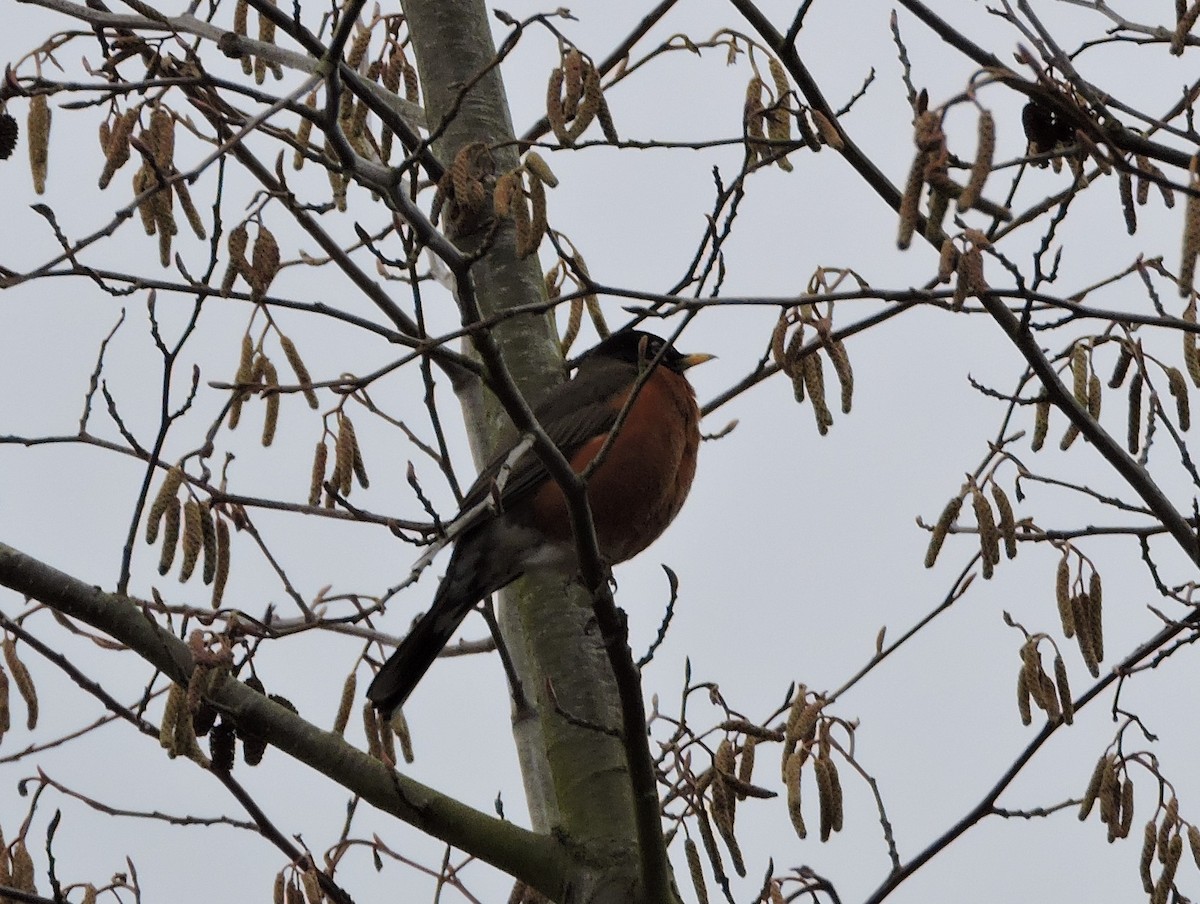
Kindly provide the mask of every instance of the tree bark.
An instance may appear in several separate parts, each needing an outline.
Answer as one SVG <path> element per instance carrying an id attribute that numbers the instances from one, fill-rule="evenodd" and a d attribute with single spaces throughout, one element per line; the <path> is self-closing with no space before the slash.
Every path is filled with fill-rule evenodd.
<path id="1" fill-rule="evenodd" d="M 570 844 L 588 852 L 588 861 L 608 864 L 582 899 L 634 900 L 638 855 L 627 761 L 619 736 L 620 705 L 606 653 L 594 628 L 590 599 L 571 578 L 524 578 L 503 594 L 500 618 L 504 638 L 531 709 L 514 713 L 514 730 L 534 829 L 564 833 Z M 433 146 L 436 156 L 447 165 L 465 144 L 482 141 L 492 147 L 498 175 L 518 165 L 513 131 L 485 5 L 477 0 L 448 4 L 434 0 L 407 0 L 404 5 L 416 55 L 429 127 L 445 129 Z M 477 253 L 485 240 L 494 242 L 472 267 L 471 276 L 484 316 L 544 299 L 542 272 L 536 256 L 517 259 L 512 225 L 506 222 L 496 231 L 455 238 L 464 253 Z M 564 376 L 552 317 L 537 315 L 509 320 L 496 329 L 505 364 L 531 403 Z M 491 401 L 485 417 L 467 424 L 480 465 L 509 432 L 507 416 Z"/>

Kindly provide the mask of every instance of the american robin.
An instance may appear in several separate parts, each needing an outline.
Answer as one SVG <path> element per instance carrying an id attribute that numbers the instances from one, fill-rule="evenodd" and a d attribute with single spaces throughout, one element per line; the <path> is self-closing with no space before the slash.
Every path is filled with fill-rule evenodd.
<path id="1" fill-rule="evenodd" d="M 713 356 L 680 354 L 658 336 L 628 328 L 614 334 L 581 356 L 575 377 L 557 388 L 534 410 L 538 421 L 577 473 L 582 473 L 601 450 L 647 368 L 651 367 L 602 459 L 589 476 L 587 492 L 601 555 L 609 565 L 626 561 L 650 545 L 678 514 L 692 484 L 700 438 L 698 405 L 683 371 Z M 510 444 L 480 475 L 464 497 L 463 512 L 479 511 L 458 536 L 447 569 L 428 612 L 423 615 L 373 679 L 366 696 L 385 717 L 402 705 L 474 605 L 527 572 L 536 569 L 574 570 L 578 562 L 566 499 L 534 451 L 528 451 L 513 465 L 494 508 L 479 510 L 479 504 L 493 494 L 499 472 L 513 448 Z"/>

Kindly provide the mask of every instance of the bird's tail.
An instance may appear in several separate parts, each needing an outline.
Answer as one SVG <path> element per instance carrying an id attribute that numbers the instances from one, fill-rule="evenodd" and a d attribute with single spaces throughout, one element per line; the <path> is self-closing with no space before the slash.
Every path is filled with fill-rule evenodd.
<path id="1" fill-rule="evenodd" d="M 402 706 L 443 649 L 451 640 L 458 627 L 477 602 L 491 591 L 478 586 L 477 571 L 470 562 L 464 562 L 457 546 L 450 562 L 447 575 L 440 585 L 430 608 L 417 622 L 375 676 L 367 691 L 367 697 L 385 719 Z"/>

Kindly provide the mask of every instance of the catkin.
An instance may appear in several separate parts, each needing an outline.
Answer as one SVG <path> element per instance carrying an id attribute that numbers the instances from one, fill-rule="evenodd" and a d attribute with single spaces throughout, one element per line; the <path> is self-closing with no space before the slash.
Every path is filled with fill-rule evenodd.
<path id="1" fill-rule="evenodd" d="M 1072 373 L 1073 393 L 1077 402 L 1082 406 L 1087 406 L 1087 380 L 1088 376 L 1087 351 L 1084 345 L 1077 342 L 1072 348 L 1070 356 L 1070 368 Z"/>
<path id="2" fill-rule="evenodd" d="M 182 483 L 183 473 L 180 466 L 176 465 L 169 469 L 159 490 L 152 503 L 147 516 L 146 533 L 146 544 L 152 544 L 156 541 L 160 523 L 170 504 L 175 498 Z"/>
<path id="3" fill-rule="evenodd" d="M 1133 352 L 1127 342 L 1121 341 L 1117 360 L 1115 364 L 1113 373 L 1108 383 L 1109 389 L 1116 389 L 1122 386 L 1129 370 L 1130 365 L 1133 360 Z"/>
<path id="4" fill-rule="evenodd" d="M 529 194 L 531 214 L 528 232 L 524 235 L 524 246 L 518 237 L 517 253 L 519 257 L 526 257 L 536 252 L 542 238 L 546 233 L 548 228 L 545 186 L 540 179 L 532 178 L 529 185 Z"/>
<path id="5" fill-rule="evenodd" d="M 1076 630 L 1076 639 L 1082 657 L 1092 677 L 1098 677 L 1099 673 L 1098 665 L 1099 661 L 1093 643 L 1091 624 L 1090 602 L 1086 593 L 1073 595 L 1070 602 Z"/>
<path id="6" fill-rule="evenodd" d="M 1027 671 L 1024 667 L 1018 672 L 1017 689 L 1017 699 L 1019 716 L 1023 725 L 1028 726 L 1032 721 L 1032 715 L 1030 701 L 1030 689 Z"/>
<path id="7" fill-rule="evenodd" d="M 347 53 L 347 64 L 353 70 L 358 71 L 365 57 L 371 38 L 371 30 L 360 25 Z"/>
<path id="8" fill-rule="evenodd" d="M 293 341 L 288 336 L 280 336 L 280 342 L 286 358 L 295 375 L 310 408 L 316 410 L 319 406 L 319 401 L 313 388 L 311 376 Z"/>
<path id="9" fill-rule="evenodd" d="M 230 569 L 231 551 L 231 539 L 229 525 L 225 520 L 219 518 L 216 523 L 217 559 L 211 601 L 211 605 L 214 610 L 220 608 Z"/>
<path id="10" fill-rule="evenodd" d="M 958 252 L 951 238 L 946 238 L 941 245 L 937 275 L 937 280 L 939 284 L 949 283 L 952 276 L 956 271 L 958 259 Z"/>
<path id="11" fill-rule="evenodd" d="M 1164 865 L 1164 870 L 1159 880 L 1169 888 L 1173 886 L 1176 870 L 1182 855 L 1182 838 L 1177 832 L 1171 839 L 1168 849 L 1168 853 Z"/>
<path id="12" fill-rule="evenodd" d="M 273 442 L 278 423 L 280 408 L 279 380 L 277 371 L 273 363 L 264 355 L 259 359 L 262 363 L 264 384 L 265 384 L 264 397 L 266 405 L 261 442 L 262 446 L 269 447 Z"/>
<path id="13" fill-rule="evenodd" d="M 202 573 L 203 584 L 212 584 L 215 577 L 218 557 L 216 528 L 210 502 L 206 502 L 200 508 L 200 521 L 202 533 L 203 562 Z"/>
<path id="14" fill-rule="evenodd" d="M 174 759 L 178 752 L 175 748 L 175 726 L 180 717 L 185 705 L 185 690 L 180 685 L 172 683 L 168 691 L 168 696 L 165 704 L 159 731 L 159 742 L 161 747 L 167 751 L 169 756 Z"/>
<path id="15" fill-rule="evenodd" d="M 961 509 L 964 499 L 961 494 L 948 501 L 933 529 L 924 564 L 926 568 L 933 568 L 938 555 L 950 528 L 956 519 Z"/>
<path id="16" fill-rule="evenodd" d="M 832 415 L 827 405 L 822 364 L 819 354 L 812 354 L 804 357 L 801 362 L 801 372 L 804 384 L 811 401 L 819 433 L 823 436 L 827 434 L 830 427 L 833 423 Z"/>
<path id="17" fill-rule="evenodd" d="M 130 109 L 115 119 L 104 150 L 106 162 L 98 181 L 99 188 L 104 189 L 109 185 L 113 176 L 129 160 L 131 153 L 130 139 L 138 118 L 137 109 Z"/>
<path id="18" fill-rule="evenodd" d="M 844 150 L 844 141 L 838 129 L 830 119 L 821 111 L 817 109 L 811 109 L 810 112 L 819 134 L 822 140 L 831 147 L 839 151 Z"/>
<path id="19" fill-rule="evenodd" d="M 1111 757 L 1108 761 L 1104 774 L 1101 779 L 1098 795 L 1098 800 L 1100 807 L 1100 819 L 1107 825 L 1112 825 L 1119 814 L 1118 812 L 1119 802 L 1118 794 L 1120 777 L 1118 761 L 1116 757 Z"/>
<path id="20" fill-rule="evenodd" d="M 35 729 L 38 721 L 40 710 L 36 688 L 33 682 L 32 677 L 24 663 L 19 658 L 14 640 L 6 637 L 2 644 L 4 660 L 11 675 L 12 680 L 24 702 L 27 712 L 26 727 L 31 731 Z"/>
<path id="21" fill-rule="evenodd" d="M 1182 330 L 1183 340 L 1183 354 L 1185 365 L 1194 385 L 1200 388 L 1200 349 L 1198 351 L 1196 333 Z M 1183 314 L 1183 321 L 1194 325 L 1197 321 L 1196 301 L 1193 297 L 1189 302 Z"/>
<path id="22" fill-rule="evenodd" d="M 942 224 L 948 210 L 950 196 L 938 187 L 932 187 L 930 193 L 928 203 L 928 208 L 923 235 L 932 243 L 936 243 L 942 233 Z"/>
<path id="23" fill-rule="evenodd" d="M 841 409 L 844 414 L 851 413 L 854 384 L 853 370 L 843 340 L 835 340 L 826 344 L 825 349 L 833 366 L 839 382 Z"/>
<path id="24" fill-rule="evenodd" d="M 619 135 L 616 131 L 610 108 L 609 108 L 606 96 L 601 92 L 599 96 L 599 102 L 596 114 L 596 118 L 601 128 L 602 133 L 607 141 L 613 144 L 618 144 L 620 141 Z"/>
<path id="25" fill-rule="evenodd" d="M 45 94 L 38 94 L 31 97 L 27 126 L 28 137 L 27 141 L 31 171 L 35 192 L 40 195 L 44 194 L 47 176 L 49 139 L 51 124 L 51 112 Z"/>
<path id="26" fill-rule="evenodd" d="M 1097 660 L 1104 660 L 1104 648 L 1102 626 L 1102 583 L 1099 571 L 1093 570 L 1090 575 L 1088 592 L 1089 608 L 1089 622 L 1092 645 Z"/>
<path id="27" fill-rule="evenodd" d="M 951 302 L 951 310 L 957 312 L 962 310 L 967 298 L 977 289 L 973 284 L 976 271 L 982 274 L 982 262 L 979 250 L 975 247 L 970 247 L 957 258 L 955 287 Z"/>
<path id="28" fill-rule="evenodd" d="M 313 119 L 308 116 L 302 116 L 296 134 L 296 148 L 293 159 L 293 168 L 298 171 L 302 169 L 305 162 L 305 151 L 308 147 L 313 126 Z M 306 97 L 305 106 L 309 111 L 316 111 L 317 93 L 315 89 Z M 385 134 L 385 140 L 391 137 L 390 132 Z M 388 159 L 385 154 L 384 161 Z"/>
<path id="29" fill-rule="evenodd" d="M 786 98 L 790 90 L 785 71 L 780 63 L 772 57 L 768 62 L 775 88 L 775 99 L 766 115 L 767 137 L 776 144 L 772 151 L 777 154 L 776 162 L 781 169 L 790 172 L 794 168 L 781 151 L 777 144 L 785 144 L 791 141 L 791 129 L 792 117 L 784 104 Z M 819 151 L 820 146 L 813 135 L 813 140 L 805 143 L 815 151 Z M 804 122 L 804 128 L 811 132 Z"/>
<path id="30" fill-rule="evenodd" d="M 1128 406 L 1127 447 L 1131 454 L 1136 454 L 1140 446 L 1141 406 L 1143 379 L 1141 372 L 1136 370 L 1130 382 Z"/>
<path id="31" fill-rule="evenodd" d="M 1157 839 L 1157 854 L 1160 864 L 1167 861 L 1172 831 L 1175 827 L 1178 819 L 1178 799 L 1172 796 L 1163 808 L 1163 815 Z"/>
<path id="32" fill-rule="evenodd" d="M 1181 371 L 1174 367 L 1169 367 L 1167 371 L 1169 392 L 1175 400 L 1179 430 L 1186 432 L 1190 427 L 1190 407 L 1187 388 L 1185 379 Z"/>
<path id="33" fill-rule="evenodd" d="M 696 898 L 699 904 L 709 904 L 709 899 L 703 873 L 702 866 L 697 846 L 689 836 L 684 842 L 685 855 Z"/>
<path id="34" fill-rule="evenodd" d="M 712 804 L 712 816 L 713 820 L 730 856 L 735 871 L 741 876 L 745 876 L 745 868 L 741 852 L 734 831 L 734 807 L 735 797 L 729 792 L 723 780 L 717 777 L 713 783 L 714 798 Z M 717 796 L 723 789 L 722 806 L 718 805 Z"/>
<path id="35" fill-rule="evenodd" d="M 252 259 L 247 277 L 251 287 L 252 300 L 260 302 L 280 268 L 280 249 L 272 232 L 260 224 L 252 252 Z"/>
<path id="36" fill-rule="evenodd" d="M 308 502 L 309 506 L 317 506 L 320 501 L 328 455 L 328 448 L 323 440 L 317 443 L 312 464 Z"/>
<path id="37" fill-rule="evenodd" d="M 318 872 L 314 867 L 310 865 L 301 873 L 301 879 L 304 887 L 305 897 L 307 904 L 323 904 L 325 897 L 324 892 L 321 886 Z"/>
<path id="38" fill-rule="evenodd" d="M 534 235 L 528 202 L 519 173 L 508 206 L 509 213 L 514 221 L 516 254 L 520 257 L 527 257 L 535 251 L 540 242 L 541 234 Z"/>
<path id="39" fill-rule="evenodd" d="M 239 224 L 230 231 L 227 241 L 229 260 L 222 280 L 221 289 L 222 295 L 227 297 L 231 291 L 238 275 L 244 275 L 249 273 L 250 267 L 245 257 L 245 251 L 248 244 L 248 233 L 247 226 L 244 222 Z"/>
<path id="40" fill-rule="evenodd" d="M 966 184 L 957 201 L 959 212 L 969 211 L 979 200 L 986 180 L 991 171 L 996 139 L 995 122 L 991 112 L 986 110 L 980 114 L 977 129 L 977 153 Z"/>
<path id="41" fill-rule="evenodd" d="M 802 717 L 806 714 L 806 709 L 808 705 L 806 684 L 799 684 L 796 688 L 790 704 L 788 718 L 785 724 L 784 741 L 781 765 L 781 775 L 783 775 L 789 757 L 794 750 L 801 737 L 799 730 Z"/>
<path id="42" fill-rule="evenodd" d="M 729 784 L 724 780 L 735 773 L 735 755 L 731 741 L 727 737 L 722 739 L 714 756 L 713 767 L 716 773 L 713 783 L 714 804 L 718 795 L 718 787 L 723 789 L 720 793 L 730 810 L 729 819 L 733 822 L 733 802 L 726 797 L 729 793 Z"/>
<path id="43" fill-rule="evenodd" d="M 352 489 L 351 475 L 355 472 L 355 461 L 357 457 L 361 463 L 361 454 L 354 427 L 349 417 L 343 416 L 340 420 L 340 428 L 337 451 L 338 462 L 335 466 L 335 474 L 337 478 L 339 492 L 344 496 L 348 496 Z M 346 460 L 341 460 L 344 455 Z"/>
<path id="44" fill-rule="evenodd" d="M 186 180 L 180 179 L 174 183 L 173 187 L 187 222 L 196 237 L 202 240 L 207 238 L 207 231 L 202 218 L 192 198 Z"/>
<path id="45" fill-rule="evenodd" d="M 754 75 L 749 81 L 745 94 L 743 110 L 743 121 L 746 138 L 746 148 L 751 161 L 757 161 L 770 152 L 764 142 L 766 135 L 763 125 L 765 114 L 761 96 L 766 86 L 758 75 Z"/>
<path id="46" fill-rule="evenodd" d="M 928 155 L 925 151 L 918 151 L 909 172 L 899 206 L 899 226 L 897 245 L 899 249 L 906 250 L 910 245 L 919 217 L 919 204 L 924 184 L 924 176 Z"/>
<path id="47" fill-rule="evenodd" d="M 1080 434 L 1080 428 L 1075 423 L 1070 423 L 1060 442 L 1060 450 L 1067 451 Z"/>
<path id="48" fill-rule="evenodd" d="M 818 790 L 818 799 L 820 820 L 820 838 L 823 843 L 828 840 L 833 830 L 834 815 L 837 804 L 835 800 L 834 781 L 832 774 L 832 760 L 826 756 L 820 756 L 814 762 L 814 769 Z"/>
<path id="49" fill-rule="evenodd" d="M 784 771 L 785 784 L 787 789 L 787 803 L 789 815 L 795 832 L 800 839 L 805 839 L 807 835 L 807 830 L 803 817 L 801 803 L 801 767 L 803 763 L 800 751 L 795 751 L 787 759 Z"/>
<path id="50" fill-rule="evenodd" d="M 711 798 L 711 810 L 714 822 L 735 862 L 735 870 L 738 857 L 735 852 L 734 830 L 737 798 L 728 779 L 734 766 L 732 746 L 727 738 L 722 740 L 715 754 L 709 789 Z"/>
<path id="51" fill-rule="evenodd" d="M 165 526 L 158 568 L 160 575 L 167 575 L 173 563 L 178 543 L 181 520 L 181 513 L 178 499 L 172 496 L 168 503 L 165 513 Z"/>
<path id="52" fill-rule="evenodd" d="M 1119 174 L 1118 181 L 1119 193 L 1128 235 L 1136 234 L 1137 224 L 1137 218 L 1136 209 L 1134 205 L 1132 179 L 1128 172 L 1122 170 Z"/>
<path id="53" fill-rule="evenodd" d="M 401 755 L 406 764 L 414 763 L 414 753 L 411 732 L 405 716 L 402 709 L 397 709 L 393 714 L 388 724 L 391 731 L 395 734 L 396 740 L 400 743 Z"/>
<path id="54" fill-rule="evenodd" d="M 183 518 L 183 547 L 184 557 L 181 565 L 180 576 L 180 582 L 185 582 L 191 577 L 203 545 L 203 528 L 201 524 L 201 515 L 199 503 L 193 499 L 189 499 L 184 503 Z"/>
<path id="55" fill-rule="evenodd" d="M 1047 394 L 1043 393 L 1036 399 L 1035 410 L 1035 423 L 1031 446 L 1034 451 L 1039 451 L 1043 446 L 1048 433 L 1051 403 Z"/>
<path id="56" fill-rule="evenodd" d="M 1144 829 L 1144 836 L 1139 865 L 1139 873 L 1142 880 L 1144 890 L 1148 893 L 1153 893 L 1154 883 L 1151 871 L 1151 867 L 1156 847 L 1157 833 L 1157 827 L 1155 822 L 1152 818 L 1147 823 Z M 1200 864 L 1200 858 L 1196 861 Z"/>
<path id="57" fill-rule="evenodd" d="M 714 874 L 714 879 L 723 886 L 728 880 L 724 870 L 722 858 L 713 833 L 710 820 L 704 808 L 701 804 L 695 808 L 697 826 L 700 832 L 702 842 Z"/>
<path id="58" fill-rule="evenodd" d="M 564 72 L 562 68 L 555 68 L 551 73 L 548 84 L 546 97 L 547 119 L 555 136 L 562 145 L 568 146 L 574 142 L 568 136 L 566 125 L 566 116 L 561 94 L 564 82 Z"/>
<path id="59" fill-rule="evenodd" d="M 1197 255 L 1200 254 L 1200 179 L 1197 174 L 1198 158 L 1193 156 L 1184 217 L 1184 230 L 1182 244 L 1182 256 L 1179 280 L 1179 292 L 1182 297 L 1189 297 L 1193 288 Z M 1200 0 L 1197 0 L 1196 6 L 1200 6 Z"/>
<path id="60" fill-rule="evenodd" d="M 529 151 L 524 158 L 524 168 L 544 184 L 552 188 L 557 187 L 558 179 L 544 159 L 537 152 Z"/>
<path id="61" fill-rule="evenodd" d="M 562 100 L 562 106 L 566 119 L 572 119 L 577 115 L 580 101 L 583 95 L 585 64 L 583 56 L 577 48 L 571 48 L 564 56 L 562 62 L 564 77 L 565 94 Z"/>
<path id="62" fill-rule="evenodd" d="M 1073 701 L 1064 660 L 1061 655 L 1055 655 L 1054 665 L 1055 681 L 1063 720 L 1068 725 L 1073 724 L 1074 708 Z"/>
<path id="63" fill-rule="evenodd" d="M 8 854 L 12 862 L 11 876 L 12 886 L 18 890 L 30 894 L 36 894 L 35 869 L 33 861 L 22 836 L 16 840 L 10 848 Z"/>
<path id="64" fill-rule="evenodd" d="M 1132 781 L 1127 779 L 1121 787 L 1120 808 L 1119 837 L 1124 838 L 1129 836 L 1134 815 L 1134 786 Z"/>
<path id="65" fill-rule="evenodd" d="M 274 44 L 275 32 L 275 23 L 260 12 L 258 20 L 258 38 L 260 42 L 267 44 Z M 253 68 L 256 84 L 263 85 L 267 67 L 267 60 L 262 57 L 256 57 Z M 265 0 L 266 3 L 272 6 L 276 6 L 276 0 Z"/>
<path id="66" fill-rule="evenodd" d="M 999 520 L 998 525 L 999 531 L 1004 543 L 1006 557 L 1010 560 L 1016 558 L 1017 550 L 1016 523 L 1011 503 L 1003 489 L 993 479 L 991 488 Z"/>
<path id="67" fill-rule="evenodd" d="M 239 365 L 233 381 L 241 386 L 253 382 L 253 358 L 254 346 L 249 334 L 244 334 L 241 343 Z M 246 390 L 238 388 L 234 392 L 229 413 L 229 426 L 231 430 L 236 429 L 239 423 L 242 409 L 246 396 Z"/>
<path id="68" fill-rule="evenodd" d="M 571 145 L 583 134 L 594 119 L 599 111 L 603 98 L 600 82 L 599 75 L 592 65 L 588 62 L 585 66 L 584 77 L 583 96 L 573 121 L 567 132 Z"/>
<path id="69" fill-rule="evenodd" d="M 744 741 L 738 763 L 737 780 L 743 785 L 750 785 L 752 782 L 757 740 L 754 736 L 749 736 Z M 745 799 L 745 790 L 738 790 L 739 799 Z"/>
<path id="70" fill-rule="evenodd" d="M 993 572 L 993 566 L 998 563 L 1000 558 L 999 547 L 1000 536 L 995 524 L 992 508 L 983 492 L 973 485 L 971 493 L 974 513 L 976 519 L 981 551 L 982 571 L 985 579 L 990 579 Z"/>
<path id="71" fill-rule="evenodd" d="M 1076 628 L 1070 595 L 1070 570 L 1068 557 L 1064 554 L 1057 565 L 1055 588 L 1056 600 L 1064 635 L 1068 639 L 1074 635 Z"/>
<path id="72" fill-rule="evenodd" d="M 1194 825 L 1187 826 L 1187 834 L 1189 846 L 1195 863 L 1200 869 L 1200 830 Z"/>
<path id="73" fill-rule="evenodd" d="M 153 170 L 144 162 L 135 173 L 132 182 L 133 193 L 140 198 L 138 205 L 139 218 L 147 235 L 154 235 L 156 230 L 156 220 L 155 209 L 149 195 L 142 197 L 149 189 L 155 178 Z"/>
<path id="74" fill-rule="evenodd" d="M 344 424 L 347 419 L 343 416 L 339 416 L 338 423 L 339 428 L 335 444 L 335 464 L 329 482 L 333 490 L 344 496 L 350 486 L 352 469 L 354 436 L 352 426 L 348 432 Z"/>
<path id="75" fill-rule="evenodd" d="M 155 106 L 151 115 L 149 127 L 143 134 L 152 152 L 155 161 L 163 171 L 168 172 L 173 168 L 174 140 L 175 121 L 168 109 L 162 106 Z"/>
<path id="76" fill-rule="evenodd" d="M 343 736 L 347 726 L 356 693 L 357 683 L 356 674 L 352 671 L 347 677 L 344 683 L 341 696 L 339 701 L 339 705 L 331 731 L 338 736 Z"/>

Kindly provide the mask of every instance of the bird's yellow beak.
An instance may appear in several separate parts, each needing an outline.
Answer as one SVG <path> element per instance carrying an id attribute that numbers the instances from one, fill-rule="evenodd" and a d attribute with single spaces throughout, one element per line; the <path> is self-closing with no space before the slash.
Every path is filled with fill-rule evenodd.
<path id="1" fill-rule="evenodd" d="M 681 360 L 681 368 L 685 370 L 706 362 L 715 359 L 716 355 L 701 353 L 696 353 L 683 356 Z"/>

